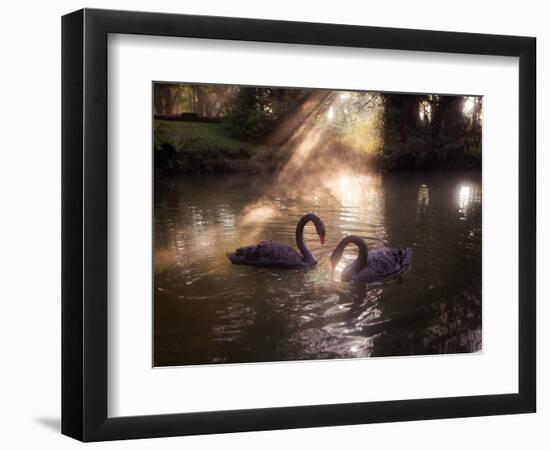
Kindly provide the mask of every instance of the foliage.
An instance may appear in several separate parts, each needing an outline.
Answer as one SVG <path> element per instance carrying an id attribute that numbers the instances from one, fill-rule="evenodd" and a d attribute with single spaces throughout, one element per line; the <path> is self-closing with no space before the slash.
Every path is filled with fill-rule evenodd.
<path id="1" fill-rule="evenodd" d="M 249 150 L 252 146 L 248 143 L 232 138 L 225 133 L 220 124 L 195 122 L 175 121 L 155 120 L 154 129 L 155 147 L 159 147 L 161 143 L 168 142 L 173 145 L 176 151 L 180 151 L 191 148 L 217 147 L 227 149 L 234 152 Z"/>
<path id="2" fill-rule="evenodd" d="M 299 105 L 295 97 L 295 91 L 290 90 L 267 88 L 248 88 L 239 90 L 228 110 L 224 118 L 224 129 L 230 136 L 250 142 L 261 142 L 280 122 L 286 116 L 294 112 Z"/>
<path id="3" fill-rule="evenodd" d="M 194 114 L 198 121 L 155 121 L 154 143 L 156 167 L 172 171 L 218 172 L 243 170 L 260 171 L 273 171 L 282 165 L 303 142 L 316 142 L 314 151 L 307 150 L 309 167 L 326 167 L 328 160 L 333 164 L 362 165 L 377 166 L 386 170 L 445 167 L 481 167 L 481 98 L 454 96 L 357 92 L 321 90 L 218 86 L 211 85 L 155 84 L 155 109 L 164 108 Z M 207 117 L 223 119 L 222 124 L 200 122 Z"/>
<path id="4" fill-rule="evenodd" d="M 154 127 L 154 142 L 155 168 L 166 173 L 206 173 L 267 170 L 279 163 L 277 156 L 278 152 L 271 147 L 244 142 L 227 136 L 221 124 L 175 121 L 155 120 Z"/>
<path id="5" fill-rule="evenodd" d="M 156 114 L 167 114 L 194 113 L 202 117 L 219 117 L 224 114 L 227 105 L 237 90 L 235 86 L 211 85 L 183 84 L 178 83 L 154 83 L 154 109 Z"/>
<path id="6" fill-rule="evenodd" d="M 481 101 L 476 98 L 469 98 L 474 103 L 470 115 L 464 114 L 465 98 L 458 96 L 418 95 L 384 94 L 384 113 L 383 124 L 384 142 L 380 164 L 382 168 L 389 169 L 429 168 L 434 167 L 481 167 Z"/>

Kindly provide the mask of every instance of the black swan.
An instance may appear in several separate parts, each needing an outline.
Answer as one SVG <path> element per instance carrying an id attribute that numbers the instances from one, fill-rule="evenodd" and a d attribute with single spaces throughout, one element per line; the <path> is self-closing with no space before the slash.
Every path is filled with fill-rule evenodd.
<path id="1" fill-rule="evenodd" d="M 323 223 L 319 217 L 311 213 L 303 216 L 299 221 L 296 228 L 296 243 L 301 255 L 288 245 L 272 241 L 263 241 L 256 245 L 238 248 L 234 253 L 227 253 L 228 258 L 233 264 L 286 269 L 302 268 L 316 265 L 317 261 L 305 244 L 303 238 L 303 233 L 304 227 L 308 222 L 312 221 L 320 238 L 321 244 L 324 244 L 325 234 L 325 228 Z"/>
<path id="2" fill-rule="evenodd" d="M 413 253 L 411 248 L 388 248 L 384 247 L 370 251 L 363 239 L 357 236 L 351 235 L 344 238 L 338 245 L 333 252 L 330 258 L 333 273 L 347 245 L 351 243 L 355 244 L 359 250 L 359 254 L 357 258 L 342 271 L 341 280 L 345 282 L 351 281 L 364 282 L 369 282 L 381 279 L 390 276 L 400 274 L 406 270 L 411 266 Z"/>

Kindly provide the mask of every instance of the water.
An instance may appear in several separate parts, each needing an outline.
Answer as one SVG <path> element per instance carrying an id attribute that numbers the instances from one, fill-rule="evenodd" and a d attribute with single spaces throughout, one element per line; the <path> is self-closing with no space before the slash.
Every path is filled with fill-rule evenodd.
<path id="1" fill-rule="evenodd" d="M 156 178 L 154 219 L 155 223 L 154 324 L 154 362 L 155 366 L 413 355 L 474 352 L 481 350 L 481 179 L 478 173 L 463 172 L 382 174 L 381 175 L 333 174 L 306 189 L 281 189 L 266 180 L 236 176 L 171 179 Z M 367 285 L 342 284 L 339 280 L 340 270 L 356 256 L 349 248 L 332 282 L 330 278 L 329 254 L 347 233 L 364 237 L 369 246 L 411 247 L 414 253 L 412 268 L 400 278 Z M 225 252 L 266 239 L 287 243 L 295 247 L 294 236 L 296 224 L 302 214 L 315 211 L 324 221 L 327 232 L 325 245 L 321 246 L 312 224 L 305 227 L 305 242 L 320 262 L 311 270 L 275 270 L 231 265 Z"/>

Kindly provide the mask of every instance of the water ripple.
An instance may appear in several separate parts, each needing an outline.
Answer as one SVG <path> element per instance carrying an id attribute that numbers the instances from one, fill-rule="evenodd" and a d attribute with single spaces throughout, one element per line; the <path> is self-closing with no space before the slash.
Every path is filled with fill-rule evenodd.
<path id="1" fill-rule="evenodd" d="M 155 365 L 165 365 L 337 358 L 480 351 L 481 345 L 481 180 L 471 175 L 404 174 L 379 178 L 363 192 L 354 190 L 353 195 L 333 196 L 321 189 L 303 198 L 292 198 L 283 192 L 272 192 L 258 201 L 259 182 L 205 178 L 170 181 L 159 185 L 155 192 L 155 296 Z M 410 246 L 414 251 L 413 268 L 402 277 L 366 286 L 348 285 L 330 279 L 329 253 L 348 233 L 364 237 L 371 249 L 383 246 Z M 319 260 L 318 266 L 310 270 L 283 271 L 230 265 L 224 253 L 269 238 L 294 246 L 295 225 L 303 213 L 315 211 L 324 221 L 327 232 L 326 244 L 322 247 L 312 225 L 307 225 L 304 235 L 306 243 Z M 343 261 L 349 263 L 356 257 L 352 249 L 345 253 Z"/>

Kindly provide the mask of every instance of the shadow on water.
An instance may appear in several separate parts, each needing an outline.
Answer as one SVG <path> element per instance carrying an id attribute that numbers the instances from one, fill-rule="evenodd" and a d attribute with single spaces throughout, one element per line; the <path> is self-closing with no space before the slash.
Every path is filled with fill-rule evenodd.
<path id="1" fill-rule="evenodd" d="M 481 178 L 477 172 L 441 173 L 401 173 L 389 175 L 338 176 L 298 195 L 288 190 L 268 192 L 261 196 L 263 181 L 236 178 L 158 179 L 155 186 L 154 360 L 156 366 L 216 363 L 227 363 L 475 352 L 481 350 Z M 399 278 L 367 285 L 353 285 L 330 280 L 329 255 L 338 242 L 347 234 L 358 234 L 366 240 L 370 248 L 409 246 L 414 252 L 413 267 Z M 314 269 L 284 271 L 231 265 L 224 254 L 238 247 L 270 239 L 294 245 L 295 226 L 301 214 L 314 210 L 324 221 L 327 231 L 326 245 L 321 246 L 312 226 L 305 227 L 305 240 L 320 262 Z M 336 276 L 355 255 L 350 251 L 345 254 Z"/>

